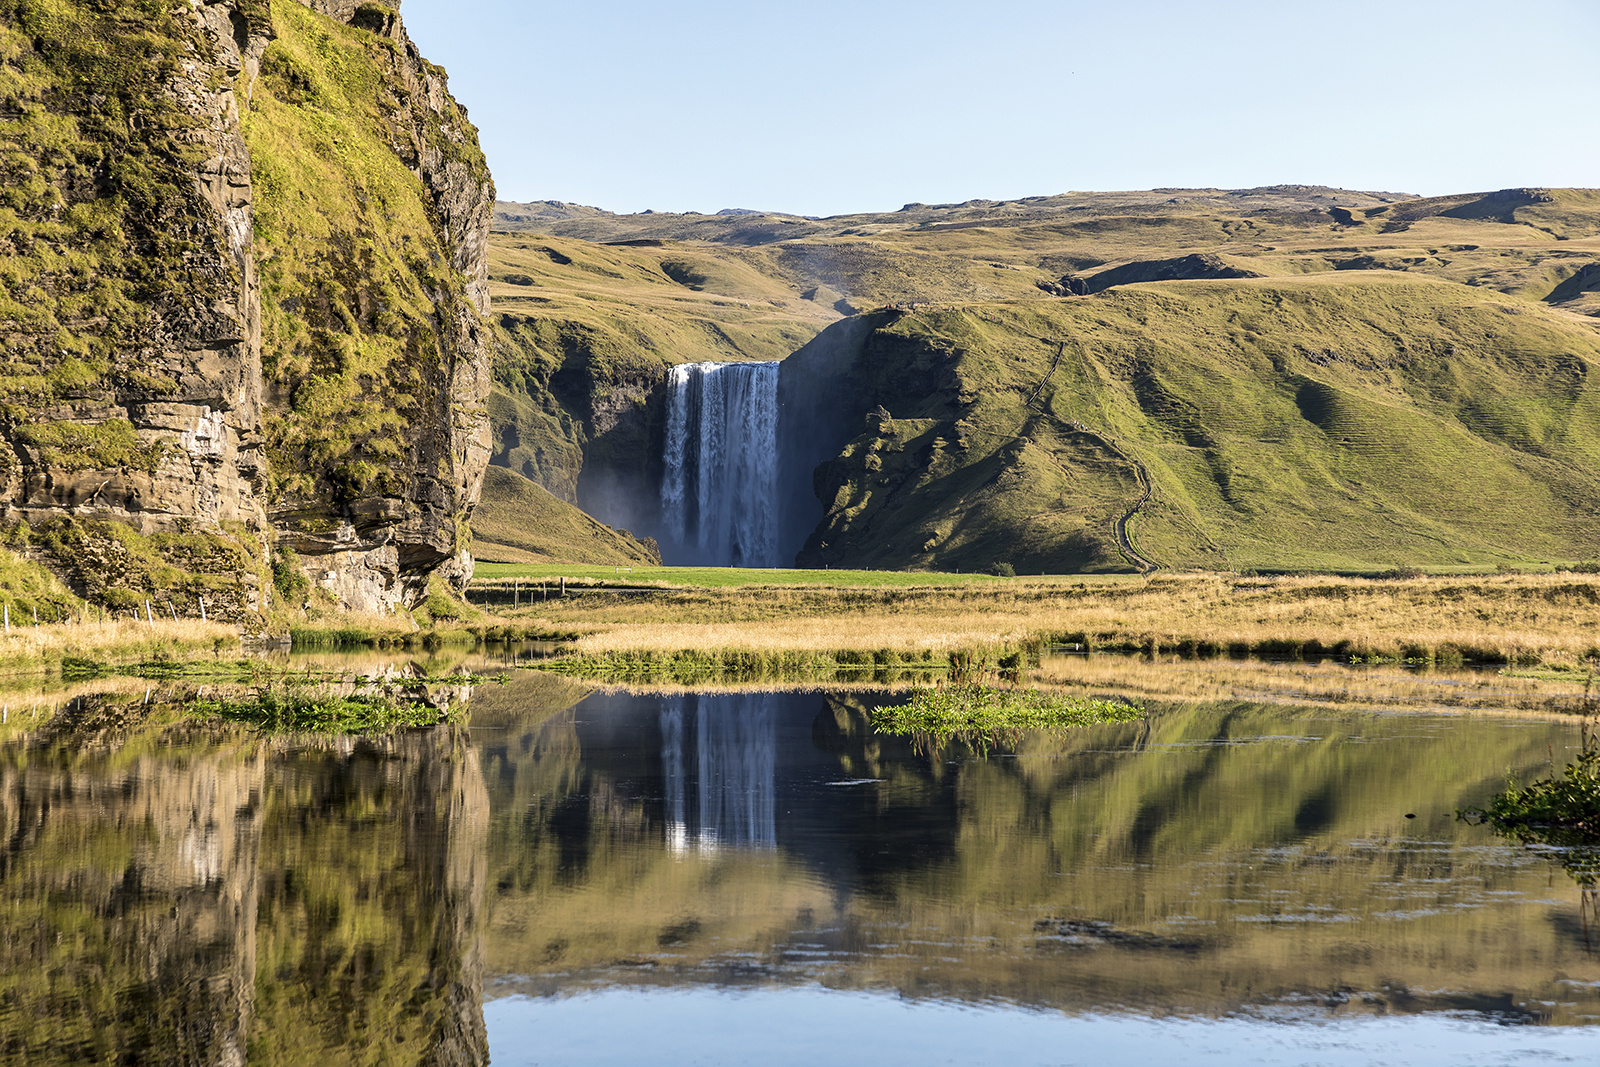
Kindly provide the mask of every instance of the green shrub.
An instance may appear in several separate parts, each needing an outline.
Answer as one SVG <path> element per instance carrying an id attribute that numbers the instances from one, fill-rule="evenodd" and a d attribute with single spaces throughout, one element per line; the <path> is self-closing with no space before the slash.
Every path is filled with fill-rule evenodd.
<path id="1" fill-rule="evenodd" d="M 296 554 L 286 546 L 280 546 L 273 552 L 272 565 L 272 585 L 282 604 L 290 604 L 302 602 L 310 589 L 310 583 Z"/>
<path id="2" fill-rule="evenodd" d="M 1123 702 L 1048 694 L 1033 689 L 993 687 L 973 682 L 917 688 L 908 703 L 898 706 L 872 708 L 871 719 L 878 732 L 896 736 L 908 735 L 923 739 L 927 747 L 938 747 L 952 740 L 962 741 L 982 751 L 994 744 L 1015 738 L 1026 729 L 1060 730 L 1094 724 L 1136 721 L 1144 716 L 1143 710 Z"/>
<path id="3" fill-rule="evenodd" d="M 1579 756 L 1559 774 L 1519 788 L 1513 781 L 1483 809 L 1457 810 L 1457 819 L 1487 822 L 1498 834 L 1529 844 L 1553 845 L 1563 849 L 1562 862 L 1574 879 L 1586 886 L 1593 885 L 1600 876 L 1600 794 L 1600 739 L 1594 722 L 1584 724 Z"/>

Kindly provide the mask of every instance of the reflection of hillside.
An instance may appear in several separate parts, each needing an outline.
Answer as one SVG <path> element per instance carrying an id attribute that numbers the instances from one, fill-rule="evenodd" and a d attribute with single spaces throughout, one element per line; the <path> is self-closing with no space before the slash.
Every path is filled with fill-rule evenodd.
<path id="1" fill-rule="evenodd" d="M 863 713 L 871 698 L 774 696 L 776 851 L 674 852 L 664 704 L 651 698 L 595 697 L 542 728 L 497 740 L 484 754 L 496 816 L 491 827 L 491 974 L 517 975 L 516 988 L 547 992 L 595 983 L 801 982 L 1086 1009 L 1128 1007 L 1213 1013 L 1308 996 L 1351 1010 L 1483 1009 L 1567 1021 L 1600 1008 L 1600 969 L 1587 947 L 1574 891 L 1550 887 L 1544 864 L 1450 818 L 1453 809 L 1482 800 L 1513 769 L 1534 767 L 1571 740 L 1557 725 L 1382 716 L 1218 702 L 1156 706 L 1149 726 L 1106 727 L 1025 743 L 1015 755 L 976 762 L 951 751 L 931 760 L 871 731 Z"/>
<path id="2" fill-rule="evenodd" d="M 1420 668 L 1395 664 L 1357 666 L 1331 660 L 1187 659 L 1175 655 L 1135 656 L 1112 654 L 1046 655 L 1029 675 L 1031 682 L 1070 691 L 1116 694 L 1137 703 L 1151 699 L 1191 701 L 1239 700 L 1351 710 L 1453 712 L 1559 718 L 1594 713 L 1595 701 L 1585 676 L 1576 672 L 1563 681 L 1557 677 L 1519 677 L 1481 669 Z"/>
<path id="3" fill-rule="evenodd" d="M 487 1053 L 480 1010 L 482 965 L 479 911 L 484 875 L 480 843 L 486 800 L 475 754 L 449 729 L 413 732 L 377 742 L 332 741 L 310 745 L 184 720 L 169 708 L 145 706 L 143 687 L 136 694 L 81 696 L 40 726 L 0 747 L 0 968 L 0 1060 L 33 1064 L 167 1062 L 231 1064 L 365 1062 L 483 1063 Z"/>

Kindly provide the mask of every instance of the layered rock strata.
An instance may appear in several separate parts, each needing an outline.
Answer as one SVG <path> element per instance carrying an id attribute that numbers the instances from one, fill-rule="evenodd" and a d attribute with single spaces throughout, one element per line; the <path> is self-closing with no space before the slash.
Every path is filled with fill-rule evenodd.
<path id="1" fill-rule="evenodd" d="M 167 6 L 0 1 L 0 409 L 0 516 L 13 542 L 48 562 L 81 591 L 116 606 L 152 594 L 193 615 L 204 598 L 214 616 L 253 617 L 274 600 L 269 555 L 279 545 L 278 576 L 303 566 L 326 597 L 360 610 L 387 611 L 417 603 L 435 572 L 458 578 L 471 569 L 464 531 L 487 459 L 489 355 L 485 245 L 494 196 L 473 128 L 449 94 L 443 72 L 419 56 L 392 4 L 239 0 Z"/>

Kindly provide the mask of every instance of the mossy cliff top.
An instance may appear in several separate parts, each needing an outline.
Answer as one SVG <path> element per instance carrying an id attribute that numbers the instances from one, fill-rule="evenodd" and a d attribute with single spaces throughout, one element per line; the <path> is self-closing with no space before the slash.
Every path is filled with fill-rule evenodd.
<path id="1" fill-rule="evenodd" d="M 0 0 L 0 498 L 8 528 L 61 529 L 28 545 L 81 592 L 213 586 L 222 557 L 234 581 L 226 610 L 241 619 L 273 609 L 266 559 L 274 542 L 296 551 L 325 597 L 374 611 L 414 604 L 441 566 L 458 578 L 471 566 L 462 522 L 475 502 L 487 449 L 487 289 L 483 249 L 494 193 L 471 123 L 449 95 L 444 75 L 411 45 L 394 4 L 238 0 L 192 6 L 146 0 Z M 81 542 L 130 543 L 164 562 L 105 580 Z M 208 537 L 242 552 L 180 552 L 169 551 L 173 535 Z"/>

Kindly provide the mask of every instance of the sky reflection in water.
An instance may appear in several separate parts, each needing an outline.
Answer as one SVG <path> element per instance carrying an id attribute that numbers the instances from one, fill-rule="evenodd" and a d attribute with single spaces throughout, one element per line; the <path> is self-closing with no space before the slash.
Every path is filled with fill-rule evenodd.
<path id="1" fill-rule="evenodd" d="M 700 989 L 649 992 L 619 989 L 573 997 L 492 999 L 484 1006 L 494 1067 L 523 1067 L 583 1064 L 598 1067 L 651 1064 L 758 1064 L 764 1067 L 797 1067 L 901 1064 L 1002 1064 L 1006 1067 L 1125 1064 L 1182 1064 L 1196 1067 L 1287 1064 L 1411 1067 L 1592 1063 L 1600 1042 L 1587 1030 L 1501 1025 L 1468 1015 L 1347 1019 L 1280 1018 L 1212 1020 L 1101 1014 L 1074 1016 L 1053 1012 L 906 1000 L 891 994 L 844 993 L 819 989 L 766 990 L 734 993 Z"/>

